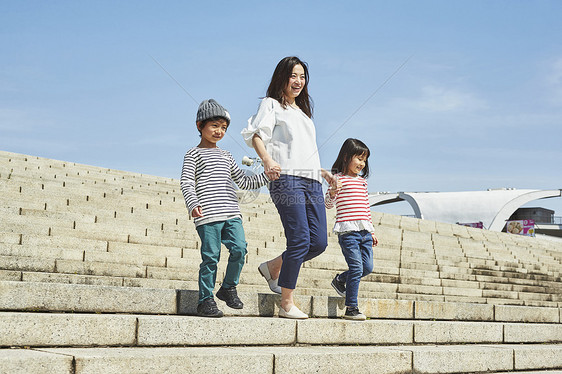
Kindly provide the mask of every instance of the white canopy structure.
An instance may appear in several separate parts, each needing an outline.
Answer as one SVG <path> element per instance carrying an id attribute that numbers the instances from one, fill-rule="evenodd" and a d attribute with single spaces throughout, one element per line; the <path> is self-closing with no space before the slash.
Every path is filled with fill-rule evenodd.
<path id="1" fill-rule="evenodd" d="M 370 194 L 369 198 L 371 206 L 386 204 L 399 201 L 407 201 L 412 207 L 417 218 L 450 223 L 467 223 L 482 222 L 485 228 L 494 231 L 502 231 L 506 221 L 519 207 L 533 200 L 562 196 L 562 190 L 498 189 L 497 190 L 454 192 L 414 192 L 380 193 Z"/>

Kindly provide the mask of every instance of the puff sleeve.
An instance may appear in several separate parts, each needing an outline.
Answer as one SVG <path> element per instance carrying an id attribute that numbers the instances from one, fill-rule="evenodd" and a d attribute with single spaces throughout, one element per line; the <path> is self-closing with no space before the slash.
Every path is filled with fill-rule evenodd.
<path id="1" fill-rule="evenodd" d="M 248 123 L 247 127 L 243 129 L 241 133 L 247 145 L 253 148 L 252 141 L 254 135 L 257 134 L 261 138 L 265 145 L 267 145 L 271 139 L 276 122 L 275 109 L 275 104 L 276 100 L 272 98 L 266 97 L 260 103 L 257 113 L 248 119 Z"/>

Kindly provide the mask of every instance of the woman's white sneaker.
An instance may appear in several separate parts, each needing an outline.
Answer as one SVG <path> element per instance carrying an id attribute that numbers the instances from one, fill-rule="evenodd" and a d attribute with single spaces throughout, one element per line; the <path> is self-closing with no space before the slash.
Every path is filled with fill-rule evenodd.
<path id="1" fill-rule="evenodd" d="M 293 305 L 288 312 L 282 307 L 280 307 L 279 312 L 279 317 L 293 319 L 308 319 L 308 315 L 303 312 L 294 305 Z"/>

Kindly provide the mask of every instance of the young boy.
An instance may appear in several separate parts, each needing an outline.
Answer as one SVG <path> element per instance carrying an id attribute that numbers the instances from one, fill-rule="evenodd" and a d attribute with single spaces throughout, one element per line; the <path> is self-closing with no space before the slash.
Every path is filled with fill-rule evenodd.
<path id="1" fill-rule="evenodd" d="M 212 99 L 202 101 L 198 109 L 196 123 L 201 139 L 199 145 L 190 149 L 185 155 L 180 182 L 181 189 L 190 215 L 194 218 L 196 229 L 201 240 L 201 253 L 202 261 L 199 272 L 199 301 L 197 309 L 198 316 L 213 317 L 223 317 L 223 312 L 219 310 L 213 296 L 219 258 L 222 242 L 230 251 L 225 276 L 221 287 L 216 294 L 217 298 L 224 301 L 230 308 L 243 309 L 243 304 L 237 294 L 236 288 L 245 259 L 247 245 L 244 234 L 240 210 L 232 180 L 242 189 L 255 189 L 265 185 L 269 181 L 264 173 L 258 175 L 248 176 L 239 168 L 230 152 L 217 147 L 217 142 L 223 138 L 230 123 L 230 115 L 222 106 Z"/>

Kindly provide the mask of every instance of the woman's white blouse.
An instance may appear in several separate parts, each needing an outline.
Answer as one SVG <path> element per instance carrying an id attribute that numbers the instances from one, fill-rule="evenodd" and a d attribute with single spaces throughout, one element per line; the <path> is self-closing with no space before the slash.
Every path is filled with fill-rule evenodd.
<path id="1" fill-rule="evenodd" d="M 317 180 L 322 184 L 321 168 L 316 139 L 315 127 L 313 121 L 301 110 L 288 106 L 285 110 L 278 101 L 272 98 L 266 97 L 260 103 L 257 114 L 249 118 L 248 125 L 241 133 L 247 145 L 253 148 L 252 141 L 254 134 L 260 136 L 269 154 L 282 168 L 282 174 L 304 177 Z"/>

